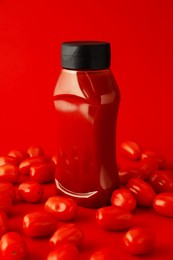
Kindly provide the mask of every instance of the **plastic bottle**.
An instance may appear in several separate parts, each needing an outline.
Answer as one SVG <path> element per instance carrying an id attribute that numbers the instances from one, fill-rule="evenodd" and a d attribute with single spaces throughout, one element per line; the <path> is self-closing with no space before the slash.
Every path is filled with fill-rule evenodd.
<path id="1" fill-rule="evenodd" d="M 72 198 L 76 200 L 78 204 L 85 207 L 96 208 L 109 204 L 112 191 L 119 187 L 119 181 L 116 160 L 116 145 L 115 141 L 117 116 L 120 98 L 119 90 L 113 75 L 110 69 L 110 44 L 106 42 L 83 41 L 77 42 L 64 42 L 62 45 L 62 69 L 54 91 L 54 103 L 56 112 L 57 128 L 57 136 L 58 162 L 55 177 L 55 182 L 58 189 L 58 193 Z"/>

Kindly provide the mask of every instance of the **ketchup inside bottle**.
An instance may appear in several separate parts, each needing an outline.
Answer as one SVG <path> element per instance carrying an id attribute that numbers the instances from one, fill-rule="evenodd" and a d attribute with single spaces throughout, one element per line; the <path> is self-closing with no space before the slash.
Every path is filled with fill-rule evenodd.
<path id="1" fill-rule="evenodd" d="M 119 187 L 118 171 L 117 171 L 115 143 L 117 116 L 120 98 L 119 90 L 112 73 L 109 68 L 96 70 L 75 70 L 63 68 L 54 91 L 54 104 L 56 113 L 57 129 L 57 140 L 58 162 L 55 177 L 55 181 L 59 194 L 70 197 L 76 200 L 78 204 L 87 207 L 96 208 L 110 204 L 110 197 L 113 190 Z"/>

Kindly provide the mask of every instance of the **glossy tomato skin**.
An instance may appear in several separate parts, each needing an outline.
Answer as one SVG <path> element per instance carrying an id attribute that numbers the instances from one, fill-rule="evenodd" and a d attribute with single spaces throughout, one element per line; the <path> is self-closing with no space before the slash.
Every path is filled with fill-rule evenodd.
<path id="1" fill-rule="evenodd" d="M 153 172 L 154 173 L 150 176 L 149 181 L 150 185 L 152 186 L 156 193 L 167 192 L 173 192 L 173 171 L 163 170 L 160 170 Z"/>
<path id="2" fill-rule="evenodd" d="M 116 190 L 112 193 L 111 200 L 111 204 L 114 206 L 119 206 L 124 208 L 130 211 L 133 211 L 136 207 L 136 201 L 132 194 L 128 189 L 124 188 L 120 188 Z"/>
<path id="3" fill-rule="evenodd" d="M 139 169 L 140 169 L 142 174 L 140 175 L 142 176 L 139 176 L 141 179 L 148 180 L 153 172 L 157 171 L 158 169 L 158 164 L 155 158 L 151 157 L 147 157 L 140 161 Z"/>
<path id="4" fill-rule="evenodd" d="M 98 225 L 102 228 L 106 230 L 115 231 L 123 230 L 127 229 L 131 226 L 132 222 L 132 215 L 130 211 L 121 207 L 117 206 L 106 206 L 108 207 L 104 207 L 97 210 L 96 215 L 96 221 Z"/>
<path id="5" fill-rule="evenodd" d="M 19 166 L 19 172 L 24 175 L 29 175 L 30 171 L 30 169 L 33 165 L 45 162 L 46 158 L 41 156 L 39 157 L 31 157 L 27 158 L 20 163 Z"/>
<path id="6" fill-rule="evenodd" d="M 158 166 L 159 169 L 163 169 L 164 168 L 166 164 L 166 160 L 164 156 L 163 155 L 150 150 L 146 150 L 142 152 L 141 157 L 142 160 L 146 158 L 152 158 L 157 162 Z"/>
<path id="7" fill-rule="evenodd" d="M 6 164 L 9 164 L 17 166 L 18 164 L 17 160 L 15 160 L 17 159 L 11 156 L 7 155 L 8 156 L 0 156 L 0 166 L 2 166 Z"/>
<path id="8" fill-rule="evenodd" d="M 127 184 L 129 180 L 131 177 L 130 173 L 128 169 L 119 169 L 118 172 L 120 184 L 123 185 Z"/>
<path id="9" fill-rule="evenodd" d="M 6 214 L 2 211 L 0 211 L 0 237 L 6 233 L 7 233 L 7 232 L 9 228 L 8 219 Z"/>
<path id="10" fill-rule="evenodd" d="M 2 183 L 0 183 L 0 194 L 5 194 L 9 196 L 12 200 L 13 201 L 15 201 L 16 197 L 16 189 L 15 187 L 12 183 L 6 182 Z"/>
<path id="11" fill-rule="evenodd" d="M 43 195 L 43 186 L 40 184 L 36 182 L 30 181 L 26 182 L 24 182 L 19 185 L 18 189 L 18 193 L 21 199 L 22 199 L 27 202 L 33 203 L 38 202 L 42 199 Z"/>
<path id="12" fill-rule="evenodd" d="M 7 194 L 2 194 L 1 192 L 0 197 L 0 211 L 2 211 L 8 214 L 9 213 L 11 213 L 12 209 L 12 201 L 11 197 Z"/>
<path id="13" fill-rule="evenodd" d="M 52 213 L 56 216 L 59 221 L 67 221 L 71 220 L 76 216 L 77 210 L 77 206 L 76 202 L 72 199 L 71 198 L 56 196 L 55 196 L 48 198 L 48 199 L 45 203 L 45 210 L 48 212 Z"/>
<path id="14" fill-rule="evenodd" d="M 147 254 L 153 251 L 154 250 L 156 241 L 155 240 L 155 236 L 153 232 L 150 229 L 142 227 L 135 227 L 131 229 L 124 235 L 123 242 L 126 248 L 131 254 L 136 255 L 142 255 Z"/>
<path id="15" fill-rule="evenodd" d="M 44 156 L 44 150 L 40 147 L 35 145 L 31 145 L 27 150 L 27 152 L 31 158 L 32 157 Z"/>
<path id="16" fill-rule="evenodd" d="M 139 178 L 131 178 L 128 183 L 126 187 L 128 188 L 136 200 L 137 204 L 137 205 L 149 207 L 150 206 L 152 206 L 153 201 L 156 194 L 152 187 L 146 182 L 143 180 Z"/>
<path id="17" fill-rule="evenodd" d="M 32 212 L 25 215 L 23 219 L 23 229 L 25 234 L 31 237 L 44 237 L 52 235 L 55 230 L 56 230 L 57 226 L 57 221 L 54 216 L 53 216 L 49 213 L 42 211 L 38 211 L 36 212 Z"/>
<path id="18" fill-rule="evenodd" d="M 73 244 L 67 243 L 68 244 L 64 244 L 57 247 L 48 254 L 47 260 L 78 260 L 79 258 L 79 253 L 77 249 Z"/>
<path id="19" fill-rule="evenodd" d="M 7 260 L 26 260 L 27 254 L 27 246 L 24 240 L 18 233 L 14 232 L 8 232 L 1 237 L 0 246 L 0 259 Z"/>
<path id="20" fill-rule="evenodd" d="M 115 250 L 109 249 L 100 249 L 100 250 L 93 252 L 94 253 L 90 256 L 89 260 L 109 260 L 107 259 L 112 260 L 119 260 L 119 258 L 115 252 L 113 251 Z"/>
<path id="21" fill-rule="evenodd" d="M 156 196 L 153 202 L 153 206 L 156 212 L 160 213 L 161 215 L 169 217 L 173 217 L 173 193 L 169 192 L 163 192 L 165 193 L 161 193 Z"/>
<path id="22" fill-rule="evenodd" d="M 131 178 L 135 177 L 142 178 L 143 176 L 143 171 L 138 167 L 134 168 L 128 167 L 123 167 L 125 168 L 120 168 L 118 172 L 119 176 L 120 184 L 125 185 L 126 185 Z"/>
<path id="23" fill-rule="evenodd" d="M 58 228 L 55 232 L 50 239 L 50 246 L 52 247 L 61 245 L 66 243 L 70 243 L 77 247 L 80 247 L 83 241 L 84 237 L 83 231 L 75 224 L 71 224 L 71 223 L 69 224 L 65 224 Z"/>
<path id="24" fill-rule="evenodd" d="M 0 182 L 6 182 L 15 183 L 17 182 L 19 178 L 19 174 L 18 167 L 14 165 L 10 164 L 6 164 L 1 166 L 0 167 Z"/>
<path id="25" fill-rule="evenodd" d="M 15 160 L 17 161 L 17 165 L 18 164 L 22 161 L 26 159 L 26 158 L 30 156 L 25 152 L 21 150 L 17 150 L 13 149 L 8 152 L 8 156 L 10 156 L 14 158 L 15 158 Z"/>
<path id="26" fill-rule="evenodd" d="M 51 157 L 51 159 L 54 163 L 56 166 L 58 163 L 59 159 L 58 155 L 55 155 Z"/>
<path id="27" fill-rule="evenodd" d="M 123 156 L 133 160 L 137 160 L 140 159 L 141 153 L 141 149 L 139 145 L 136 142 L 132 141 L 126 141 L 122 143 L 120 149 L 121 147 L 121 153 Z"/>
<path id="28" fill-rule="evenodd" d="M 40 163 L 33 165 L 30 169 L 30 179 L 34 181 L 36 181 L 40 183 L 46 183 L 54 181 L 55 171 L 55 164 L 52 162 L 46 162 L 44 163 Z"/>

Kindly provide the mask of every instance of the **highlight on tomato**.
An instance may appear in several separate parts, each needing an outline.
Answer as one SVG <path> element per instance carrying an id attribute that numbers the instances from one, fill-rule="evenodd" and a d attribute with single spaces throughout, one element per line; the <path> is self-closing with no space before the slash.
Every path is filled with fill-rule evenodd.
<path id="1" fill-rule="evenodd" d="M 124 188 L 120 188 L 114 191 L 113 192 L 111 198 L 111 204 L 114 206 L 119 206 L 129 210 L 132 211 L 136 208 L 136 201 L 132 194 L 128 189 Z"/>
<path id="2" fill-rule="evenodd" d="M 130 211 L 121 207 L 117 206 L 106 206 L 108 207 L 103 207 L 97 210 L 96 215 L 96 221 L 97 225 L 106 230 L 113 231 L 118 231 L 127 229 L 131 226 L 133 217 Z"/>
<path id="3" fill-rule="evenodd" d="M 61 245 L 66 243 L 70 243 L 76 246 L 76 247 L 80 247 L 82 243 L 84 238 L 84 234 L 80 227 L 78 225 L 71 223 L 67 224 L 65 224 L 58 228 L 55 232 L 50 239 L 50 246 L 53 247 Z"/>
<path id="4" fill-rule="evenodd" d="M 26 260 L 28 249 L 27 250 L 27 245 L 23 237 L 16 232 L 8 232 L 1 237 L 0 244 L 0 259 L 5 260 Z"/>
<path id="5" fill-rule="evenodd" d="M 59 221 L 68 221 L 74 219 L 75 215 L 76 217 L 77 209 L 77 203 L 72 199 L 67 197 L 55 196 L 51 196 L 53 197 L 49 197 L 47 201 L 45 203 L 45 209 L 46 211 L 51 213 L 55 215 Z"/>
<path id="6" fill-rule="evenodd" d="M 41 211 L 35 211 L 37 212 L 32 212 L 25 215 L 23 219 L 23 227 L 24 233 L 30 237 L 44 237 L 52 235 L 55 230 L 56 230 L 57 226 L 57 221 L 55 217 L 51 214 L 47 212 Z"/>
<path id="7" fill-rule="evenodd" d="M 132 228 L 125 234 L 123 238 L 123 242 L 125 247 L 131 254 L 136 255 L 144 255 L 149 253 L 153 251 L 155 247 L 156 241 L 156 239 L 154 233 L 149 228 L 141 227 L 135 227 L 133 228 Z"/>
<path id="8" fill-rule="evenodd" d="M 79 258 L 79 252 L 75 245 L 69 243 L 65 243 L 65 244 L 57 246 L 56 248 L 49 252 L 48 257 L 47 255 L 47 260 L 78 260 Z"/>
<path id="9" fill-rule="evenodd" d="M 34 203 L 41 201 L 41 198 L 42 200 L 44 189 L 43 191 L 43 186 L 37 182 L 31 181 L 21 183 L 18 187 L 18 193 L 21 199 L 27 202 Z"/>

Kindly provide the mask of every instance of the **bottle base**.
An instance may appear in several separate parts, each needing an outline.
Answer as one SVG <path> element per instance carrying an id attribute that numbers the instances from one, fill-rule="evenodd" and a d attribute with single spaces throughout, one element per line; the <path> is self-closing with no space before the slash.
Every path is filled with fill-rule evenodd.
<path id="1" fill-rule="evenodd" d="M 110 189 L 105 190 L 93 191 L 82 193 L 78 193 L 70 190 L 66 188 L 56 179 L 55 178 L 55 182 L 58 192 L 59 195 L 68 197 L 74 199 L 77 203 L 80 206 L 88 208 L 99 208 L 101 207 L 110 205 L 110 198 L 113 191 L 114 190 L 119 187 L 114 187 Z"/>

